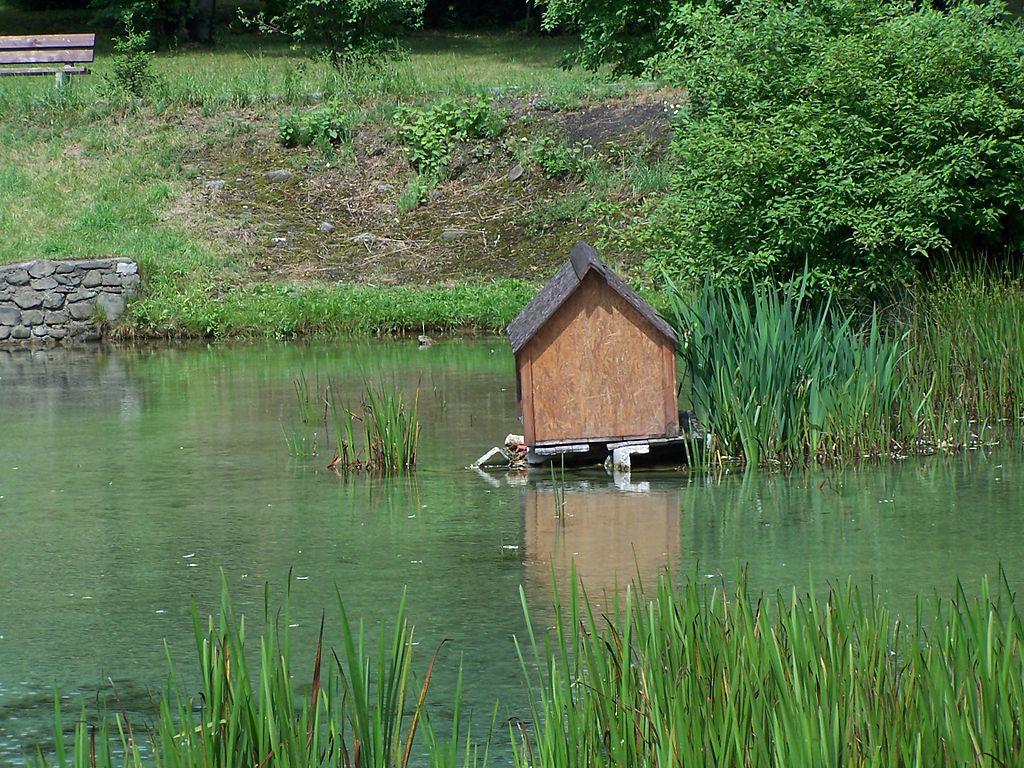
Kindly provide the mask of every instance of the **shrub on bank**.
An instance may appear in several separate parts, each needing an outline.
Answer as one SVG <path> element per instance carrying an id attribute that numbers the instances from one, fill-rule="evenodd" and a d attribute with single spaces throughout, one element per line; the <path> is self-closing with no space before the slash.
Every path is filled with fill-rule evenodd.
<path id="1" fill-rule="evenodd" d="M 274 4 L 275 12 L 269 14 L 262 11 L 250 18 L 243 13 L 242 20 L 265 33 L 286 36 L 298 47 L 311 50 L 337 67 L 347 60 L 369 56 L 376 56 L 394 49 L 408 29 L 421 27 L 423 19 L 425 0 L 294 0 L 287 3 Z"/>
<path id="2" fill-rule="evenodd" d="M 489 101 L 481 99 L 455 100 L 448 99 L 428 107 L 401 105 L 395 110 L 394 121 L 399 141 L 404 148 L 409 162 L 420 174 L 433 179 L 442 177 L 449 163 L 452 150 L 457 143 L 479 139 L 493 138 L 504 128 L 505 116 L 501 111 L 495 110 Z"/>
<path id="3" fill-rule="evenodd" d="M 335 147 L 351 145 L 352 132 L 357 120 L 355 111 L 344 109 L 337 99 L 333 99 L 327 103 L 306 112 L 297 111 L 284 114 L 279 118 L 278 137 L 281 144 L 289 148 L 316 145 L 326 150 Z"/>
<path id="4" fill-rule="evenodd" d="M 712 276 L 719 281 L 784 279 L 808 266 L 812 284 L 833 290 L 869 292 L 905 282 L 937 255 L 956 250 L 978 252 L 1019 249 L 1024 231 L 1024 29 L 997 4 L 954 3 L 948 10 L 904 2 L 825 0 L 793 4 L 777 0 L 741 0 L 725 11 L 720 4 L 677 4 L 662 37 L 676 42 L 650 63 L 663 77 L 688 89 L 690 101 L 681 108 L 673 150 L 677 162 L 671 192 L 651 203 L 625 236 L 651 255 L 651 266 L 686 278 Z"/>

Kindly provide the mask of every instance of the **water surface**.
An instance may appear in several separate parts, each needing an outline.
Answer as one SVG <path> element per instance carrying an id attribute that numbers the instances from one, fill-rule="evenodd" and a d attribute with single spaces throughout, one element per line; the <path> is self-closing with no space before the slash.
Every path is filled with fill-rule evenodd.
<path id="1" fill-rule="evenodd" d="M 833 472 L 733 475 L 712 479 L 677 473 L 638 473 L 618 484 L 600 470 L 566 477 L 563 506 L 548 473 L 480 475 L 465 466 L 516 428 L 512 358 L 502 339 L 445 342 L 421 351 L 411 342 L 0 353 L 0 762 L 11 759 L 46 732 L 55 685 L 69 698 L 69 713 L 110 690 L 110 677 L 127 701 L 145 702 L 147 686 L 161 687 L 165 673 L 164 641 L 186 671 L 192 650 L 190 602 L 194 595 L 202 611 L 215 606 L 222 569 L 239 610 L 262 617 L 264 584 L 269 581 L 275 601 L 289 588 L 299 648 L 309 648 L 322 609 L 328 608 L 328 638 L 336 586 L 351 614 L 362 617 L 373 633 L 392 616 L 405 589 L 423 660 L 447 637 L 438 691 L 442 699 L 460 659 L 465 668 L 467 696 L 483 729 L 496 697 L 502 700 L 501 717 L 522 713 L 522 692 L 512 637 L 523 633 L 519 589 L 541 626 L 549 622 L 553 586 L 566 587 L 572 561 L 593 596 L 617 589 L 636 574 L 651 579 L 667 566 L 703 579 L 732 581 L 744 566 L 754 588 L 783 589 L 850 579 L 885 595 L 897 609 L 909 608 L 916 593 L 949 592 L 957 576 L 974 587 L 1002 563 L 1013 586 L 1024 586 L 1024 520 L 1019 502 L 1024 465 L 1015 449 Z M 298 461 L 289 456 L 283 435 L 296 416 L 293 378 L 299 373 L 330 378 L 356 400 L 364 377 L 392 379 L 419 393 L 423 428 L 420 469 L 411 478 L 341 480 L 323 468 L 331 456 Z"/>

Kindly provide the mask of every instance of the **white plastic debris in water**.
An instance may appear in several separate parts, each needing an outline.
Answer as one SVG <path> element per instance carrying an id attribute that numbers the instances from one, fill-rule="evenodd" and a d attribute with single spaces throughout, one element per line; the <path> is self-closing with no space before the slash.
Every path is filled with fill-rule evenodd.
<path id="1" fill-rule="evenodd" d="M 472 469 L 484 466 L 504 466 L 509 463 L 510 457 L 502 448 L 494 447 L 470 465 Z"/>

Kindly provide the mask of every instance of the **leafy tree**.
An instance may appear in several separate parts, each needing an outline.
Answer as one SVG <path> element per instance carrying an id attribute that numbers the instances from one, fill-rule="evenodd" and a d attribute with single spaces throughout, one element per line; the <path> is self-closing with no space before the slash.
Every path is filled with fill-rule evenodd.
<path id="1" fill-rule="evenodd" d="M 209 44 L 213 43 L 213 24 L 215 12 L 215 0 L 93 0 L 90 6 L 94 11 L 96 23 L 109 27 L 115 27 L 127 15 L 131 17 L 138 29 L 149 33 L 154 44 L 173 42 Z"/>
<path id="2" fill-rule="evenodd" d="M 648 59 L 663 50 L 664 42 L 662 36 L 673 7 L 679 4 L 679 0 L 547 0 L 543 18 L 543 27 L 549 31 L 563 29 L 577 31 L 581 40 L 581 47 L 576 56 L 578 63 L 589 69 L 596 69 L 605 64 L 611 64 L 616 74 L 638 74 L 642 72 Z"/>
<path id="3" fill-rule="evenodd" d="M 405 30 L 422 25 L 425 0 L 295 0 L 284 5 L 280 12 L 274 15 L 259 14 L 252 18 L 242 18 L 266 32 L 285 34 L 296 46 L 309 47 L 336 66 L 345 60 L 359 55 L 380 53 L 396 46 Z"/>
<path id="4" fill-rule="evenodd" d="M 650 204 L 626 235 L 652 255 L 652 266 L 697 279 L 710 274 L 724 280 L 779 279 L 809 267 L 812 280 L 840 290 L 873 290 L 908 280 L 934 257 L 953 251 L 994 252 L 1021 248 L 1024 230 L 1024 29 L 997 4 L 958 3 L 945 11 L 904 2 L 877 0 L 807 0 L 796 5 L 779 0 L 740 0 L 734 11 L 724 13 L 712 5 L 678 7 L 666 25 L 676 43 L 654 62 L 669 80 L 686 87 L 691 99 L 681 110 L 673 150 L 677 159 L 671 193 Z"/>
<path id="5" fill-rule="evenodd" d="M 153 52 L 149 49 L 150 32 L 136 30 L 132 16 L 129 12 L 123 20 L 123 34 L 113 40 L 115 53 L 112 59 L 111 71 L 105 77 L 108 88 L 114 95 L 142 99 L 148 95 L 158 79 L 153 70 Z"/>

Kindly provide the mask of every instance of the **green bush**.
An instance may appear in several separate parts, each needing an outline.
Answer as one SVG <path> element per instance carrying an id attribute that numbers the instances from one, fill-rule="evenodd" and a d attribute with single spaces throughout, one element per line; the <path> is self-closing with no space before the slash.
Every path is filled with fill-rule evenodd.
<path id="1" fill-rule="evenodd" d="M 741 0 L 728 14 L 711 5 L 679 7 L 671 20 L 672 35 L 679 42 L 655 63 L 669 79 L 687 88 L 692 100 L 682 108 L 674 148 L 676 163 L 672 192 L 647 209 L 628 234 L 652 255 L 652 266 L 689 278 L 711 275 L 725 282 L 785 278 L 806 267 L 819 288 L 870 291 L 905 281 L 934 256 L 957 250 L 981 251 L 1020 247 L 1024 221 L 1024 34 L 1019 23 L 1005 16 L 1002 5 L 956 4 L 945 11 L 883 0 L 816 0 L 795 5 L 778 0 Z"/>
<path id="2" fill-rule="evenodd" d="M 283 5 L 279 14 L 268 15 L 262 11 L 252 18 L 241 13 L 242 20 L 266 33 L 286 35 L 298 47 L 307 48 L 337 67 L 343 62 L 365 56 L 377 56 L 396 47 L 402 35 L 407 29 L 422 26 L 425 0 L 296 0 Z"/>
<path id="3" fill-rule="evenodd" d="M 93 0 L 88 5 L 94 13 L 94 24 L 113 27 L 120 24 L 126 15 L 131 16 L 137 28 L 149 32 L 152 37 L 151 42 L 162 45 L 166 44 L 196 42 L 208 43 L 212 34 L 212 0 Z"/>
<path id="4" fill-rule="evenodd" d="M 616 74 L 639 74 L 644 70 L 646 61 L 661 50 L 661 36 L 672 7 L 679 4 L 679 0 L 547 0 L 542 26 L 549 31 L 564 29 L 577 32 L 582 43 L 574 61 L 589 69 L 596 69 L 605 64 L 611 64 Z"/>
<path id="5" fill-rule="evenodd" d="M 123 20 L 124 34 L 113 39 L 115 54 L 112 58 L 111 72 L 104 77 L 108 89 L 115 95 L 141 99 L 148 95 L 159 79 L 153 70 L 153 53 L 149 48 L 151 32 L 137 30 L 131 13 L 126 13 Z"/>
<path id="6" fill-rule="evenodd" d="M 290 148 L 301 146 L 317 145 L 324 149 L 350 145 L 356 118 L 354 114 L 344 109 L 339 102 L 333 100 L 317 108 L 306 112 L 293 112 L 282 115 L 279 120 L 279 140 L 282 145 Z"/>
<path id="7" fill-rule="evenodd" d="M 529 145 L 528 154 L 530 161 L 539 166 L 547 178 L 561 178 L 574 175 L 579 176 L 583 174 L 592 161 L 588 158 L 588 151 L 593 150 L 588 143 L 564 144 L 549 136 L 541 136 Z"/>
<path id="8" fill-rule="evenodd" d="M 477 139 L 492 138 L 500 133 L 505 124 L 505 115 L 493 109 L 489 102 L 481 99 L 464 101 L 446 100 L 426 109 L 404 105 L 398 106 L 394 118 L 399 140 L 404 147 L 410 163 L 420 174 L 433 178 L 441 177 L 450 159 L 451 152 L 456 143 Z"/>

